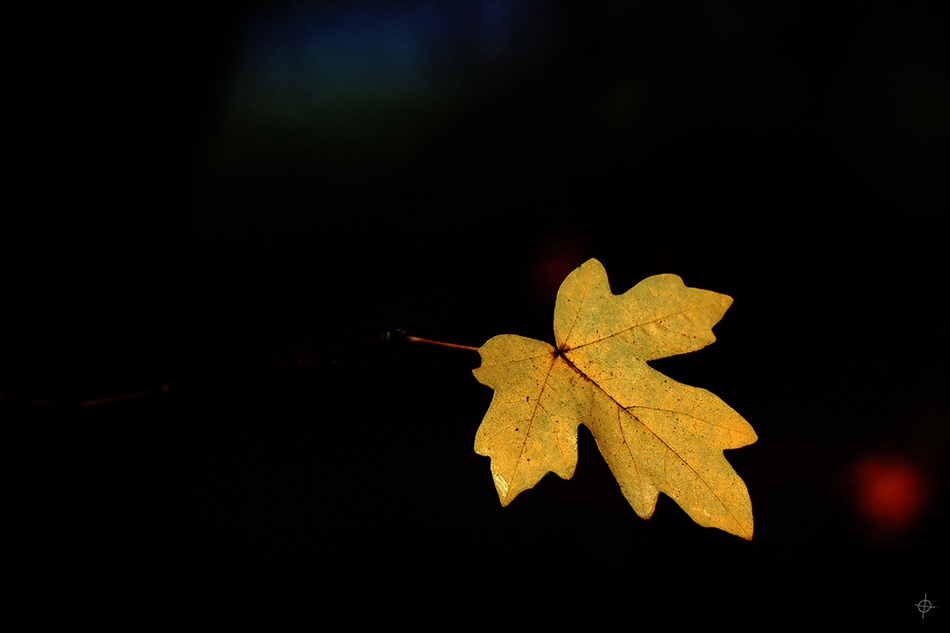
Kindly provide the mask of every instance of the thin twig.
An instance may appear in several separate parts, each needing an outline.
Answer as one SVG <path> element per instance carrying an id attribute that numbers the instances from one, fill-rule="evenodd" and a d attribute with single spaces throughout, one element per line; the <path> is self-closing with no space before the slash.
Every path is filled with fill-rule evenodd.
<path id="1" fill-rule="evenodd" d="M 318 353 L 304 352 L 296 358 L 247 370 L 233 372 L 190 380 L 172 381 L 148 389 L 98 398 L 74 401 L 58 401 L 35 397 L 19 398 L 36 407 L 73 407 L 84 408 L 162 395 L 168 396 L 201 391 L 217 387 L 290 373 L 304 372 L 320 366 L 335 363 L 344 358 L 363 352 L 386 347 L 406 341 L 427 343 L 449 347 L 478 351 L 477 347 L 442 342 L 408 335 L 402 330 L 390 330 L 375 338 L 352 345 Z M 18 399 L 0 393 L 0 403 Z"/>
<path id="2" fill-rule="evenodd" d="M 406 340 L 412 342 L 421 342 L 444 346 L 475 351 L 478 351 L 478 347 L 469 346 L 451 343 L 442 342 L 423 338 L 412 336 L 405 336 Z"/>

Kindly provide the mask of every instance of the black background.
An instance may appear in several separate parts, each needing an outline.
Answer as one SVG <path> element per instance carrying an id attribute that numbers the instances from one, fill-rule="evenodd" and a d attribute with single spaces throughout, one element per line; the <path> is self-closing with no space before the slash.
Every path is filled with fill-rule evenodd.
<path id="1" fill-rule="evenodd" d="M 489 63 L 463 52 L 436 65 L 443 88 L 433 99 L 351 103 L 308 127 L 291 118 L 235 115 L 229 96 L 247 29 L 287 7 L 238 5 L 215 15 L 168 5 L 150 12 L 102 6 L 51 11 L 37 18 L 28 68 L 28 196 L 5 311 L 2 415 L 27 432 L 9 446 L 18 464 L 12 486 L 26 503 L 18 515 L 37 617 L 67 628 L 142 630 L 261 619 L 275 623 L 401 623 L 589 626 L 848 624 L 930 626 L 948 618 L 946 472 L 948 433 L 945 249 L 950 98 L 944 16 L 916 3 L 555 3 L 538 9 L 539 46 Z M 399 326 L 417 336 L 477 346 L 496 334 L 514 333 L 550 341 L 556 287 L 568 272 L 592 256 L 603 262 L 617 294 L 649 275 L 668 272 L 734 298 L 710 348 L 652 364 L 675 379 L 713 391 L 751 422 L 760 441 L 726 455 L 749 487 L 757 524 L 752 542 L 697 526 L 662 494 L 653 517 L 644 522 L 628 507 L 586 429 L 580 428 L 578 471 L 570 482 L 551 476 L 501 509 L 484 459 L 472 451 L 473 438 L 493 394 L 471 376 L 477 353 L 418 344 L 382 346 L 301 372 L 191 394 L 83 408 L 65 404 L 347 347 Z M 860 508 L 855 465 L 873 456 L 896 460 L 919 473 L 923 510 L 899 529 L 881 530 Z M 922 622 L 914 604 L 926 594 L 938 607 Z"/>

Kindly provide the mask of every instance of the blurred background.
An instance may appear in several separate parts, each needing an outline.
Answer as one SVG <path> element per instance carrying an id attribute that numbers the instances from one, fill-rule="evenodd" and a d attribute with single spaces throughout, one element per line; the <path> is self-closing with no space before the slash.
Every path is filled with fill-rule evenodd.
<path id="1" fill-rule="evenodd" d="M 948 424 L 945 249 L 950 111 L 946 10 L 929 3 L 657 2 L 352 1 L 235 3 L 218 12 L 181 4 L 81 3 L 43 9 L 28 24 L 26 142 L 17 161 L 27 170 L 5 306 L 0 414 L 26 433 L 11 446 L 23 462 L 13 486 L 26 504 L 22 514 L 38 618 L 73 630 L 146 630 L 258 618 L 273 625 L 335 622 L 443 625 L 481 619 L 495 626 L 713 624 L 770 628 L 774 623 L 933 626 L 950 617 L 946 549 Z M 577 471 L 571 482 L 549 475 L 505 509 L 499 505 L 486 460 L 471 448 L 493 393 L 473 378 L 476 352 L 415 344 L 373 347 L 304 372 L 184 395 L 76 409 L 68 404 L 357 345 L 399 326 L 413 335 L 477 347 L 502 332 L 551 341 L 554 298 L 561 279 L 591 256 L 601 260 L 618 295 L 649 275 L 667 273 L 734 298 L 710 348 L 651 364 L 673 378 L 717 393 L 755 426 L 758 443 L 726 454 L 751 492 L 757 530 L 752 542 L 697 526 L 664 495 L 649 522 L 632 512 L 583 426 Z M 938 608 L 922 616 L 915 605 L 925 596 Z"/>

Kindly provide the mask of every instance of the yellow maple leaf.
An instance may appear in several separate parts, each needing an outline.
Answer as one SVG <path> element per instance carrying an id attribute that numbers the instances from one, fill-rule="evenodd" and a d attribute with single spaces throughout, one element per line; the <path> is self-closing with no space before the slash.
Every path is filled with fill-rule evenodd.
<path id="1" fill-rule="evenodd" d="M 557 294 L 554 319 L 556 348 L 542 341 L 514 335 L 495 336 L 478 349 L 483 363 L 473 371 L 479 381 L 495 390 L 491 405 L 476 434 L 475 452 L 491 458 L 491 472 L 503 507 L 550 471 L 567 480 L 573 475 L 577 460 L 577 426 L 587 425 L 624 495 L 639 516 L 646 519 L 652 516 L 659 491 L 673 498 L 695 522 L 751 539 L 753 531 L 751 502 L 745 484 L 726 460 L 722 451 L 751 444 L 758 439 L 751 425 L 712 392 L 675 381 L 648 366 L 647 361 L 699 350 L 716 340 L 711 330 L 733 301 L 726 295 L 685 286 L 681 278 L 670 274 L 651 276 L 620 296 L 611 293 L 603 264 L 593 258 L 574 270 L 563 282 Z"/>

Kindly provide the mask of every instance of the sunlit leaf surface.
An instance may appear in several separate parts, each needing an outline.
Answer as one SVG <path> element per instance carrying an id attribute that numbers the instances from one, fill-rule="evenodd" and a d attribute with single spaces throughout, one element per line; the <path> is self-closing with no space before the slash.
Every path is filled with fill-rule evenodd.
<path id="1" fill-rule="evenodd" d="M 648 366 L 647 361 L 699 350 L 716 340 L 711 330 L 733 301 L 729 296 L 685 286 L 679 276 L 667 274 L 647 278 L 622 295 L 611 294 L 604 266 L 593 258 L 572 272 L 558 290 L 554 321 L 556 348 L 544 342 L 515 335 L 497 335 L 479 349 L 483 364 L 473 372 L 479 381 L 495 390 L 493 401 L 476 435 L 475 452 L 491 458 L 491 471 L 502 506 L 508 504 L 521 492 L 532 487 L 549 471 L 569 480 L 577 463 L 577 426 L 587 425 L 627 500 L 641 518 L 651 517 L 660 491 L 669 496 L 697 523 L 751 539 L 754 519 L 747 487 L 723 456 L 723 450 L 749 445 L 758 439 L 752 427 L 726 403 L 707 390 L 678 383 Z"/>

